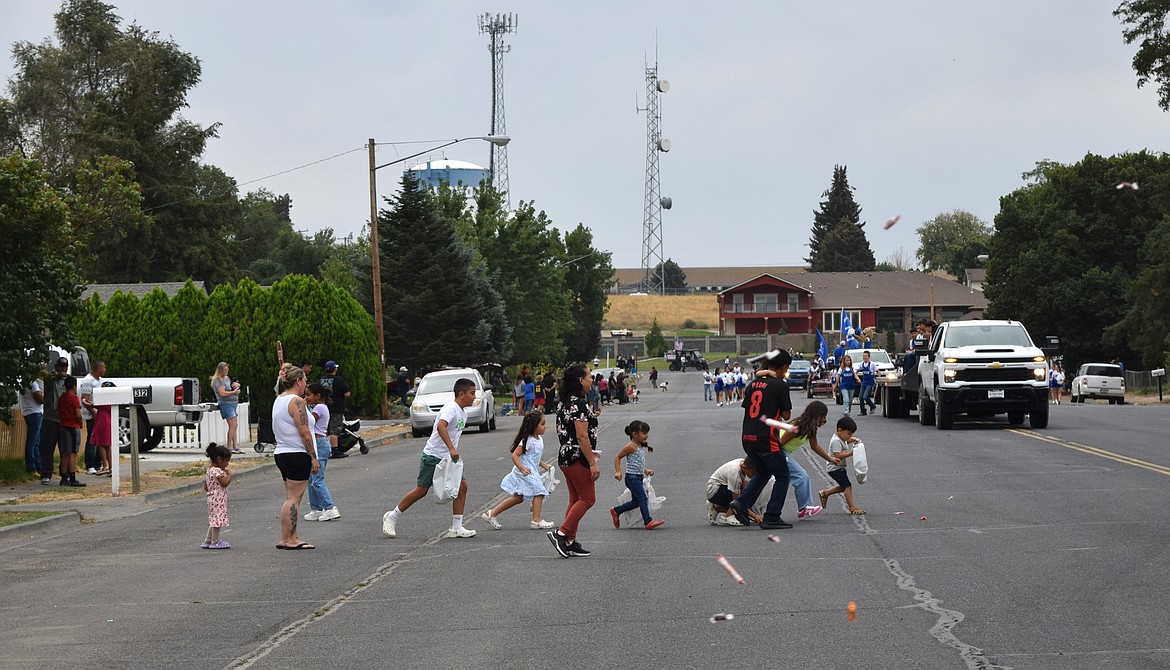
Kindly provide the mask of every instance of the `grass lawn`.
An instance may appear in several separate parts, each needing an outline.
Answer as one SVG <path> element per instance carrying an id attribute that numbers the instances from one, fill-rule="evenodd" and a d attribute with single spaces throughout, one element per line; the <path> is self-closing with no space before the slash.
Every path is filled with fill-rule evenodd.
<path id="1" fill-rule="evenodd" d="M 649 295 L 637 296 L 613 294 L 607 296 L 607 309 L 602 330 L 607 334 L 610 329 L 627 328 L 641 331 L 649 329 L 656 317 L 662 330 L 676 330 L 683 327 L 688 319 L 692 320 L 694 328 L 718 327 L 719 317 L 716 297 L 711 294 L 672 296 Z"/>
<path id="2" fill-rule="evenodd" d="M 23 458 L 21 459 L 0 459 L 0 485 L 6 485 L 31 481 L 37 478 L 35 475 L 30 475 L 25 471 Z"/>
<path id="3" fill-rule="evenodd" d="M 10 526 L 46 517 L 59 515 L 63 513 L 58 511 L 0 511 L 0 526 Z"/>

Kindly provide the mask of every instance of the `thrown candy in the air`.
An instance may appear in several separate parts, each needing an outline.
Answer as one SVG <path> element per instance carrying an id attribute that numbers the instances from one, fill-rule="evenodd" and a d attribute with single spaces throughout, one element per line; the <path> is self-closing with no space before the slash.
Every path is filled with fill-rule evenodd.
<path id="1" fill-rule="evenodd" d="M 745 580 L 743 578 L 736 570 L 725 558 L 722 554 L 716 554 L 716 559 L 720 564 L 728 573 L 734 581 L 741 585 L 745 584 Z"/>
<path id="2" fill-rule="evenodd" d="M 730 621 L 734 619 L 734 615 L 729 613 L 718 613 L 709 618 L 709 622 L 713 623 L 725 621 Z"/>
<path id="3" fill-rule="evenodd" d="M 888 229 L 895 225 L 900 219 L 900 215 L 895 215 L 887 220 L 884 225 L 884 229 Z"/>
<path id="4" fill-rule="evenodd" d="M 795 425 L 783 422 L 773 419 L 765 417 L 761 417 L 761 421 L 770 427 L 794 433 L 798 430 Z"/>
<path id="5" fill-rule="evenodd" d="M 1120 182 L 1115 188 L 1118 190 L 1120 190 L 1128 188 L 1134 190 L 1139 190 L 1139 185 L 1135 182 Z"/>

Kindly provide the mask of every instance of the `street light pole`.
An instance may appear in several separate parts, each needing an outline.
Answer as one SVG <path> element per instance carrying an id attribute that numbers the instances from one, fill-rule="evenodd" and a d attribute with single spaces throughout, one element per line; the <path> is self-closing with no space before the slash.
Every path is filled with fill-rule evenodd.
<path id="1" fill-rule="evenodd" d="M 475 139 L 486 141 L 496 146 L 506 146 L 510 141 L 510 137 L 502 135 L 468 137 L 452 140 L 426 150 L 380 165 L 376 165 L 375 150 L 376 144 L 374 138 L 369 138 L 368 145 L 370 195 L 370 234 L 372 261 L 374 314 L 379 350 L 379 357 L 382 379 L 381 419 L 389 419 L 389 403 L 386 391 L 386 361 L 380 266 L 380 255 L 377 216 L 377 199 L 376 170 L 403 162 L 466 140 Z"/>

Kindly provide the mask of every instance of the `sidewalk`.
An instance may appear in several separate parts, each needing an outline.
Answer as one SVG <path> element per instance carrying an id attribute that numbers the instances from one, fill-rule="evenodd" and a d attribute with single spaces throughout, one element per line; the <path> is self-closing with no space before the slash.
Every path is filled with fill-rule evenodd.
<path id="1" fill-rule="evenodd" d="M 57 478 L 48 486 L 40 484 L 39 480 L 6 486 L 0 492 L 0 511 L 59 511 L 71 513 L 8 526 L 0 526 L 0 537 L 43 532 L 81 523 L 99 522 L 140 514 L 151 510 L 157 504 L 202 491 L 202 481 L 186 482 L 163 489 L 131 494 L 130 461 L 125 455 L 121 464 L 121 495 L 114 497 L 108 496 L 110 478 L 79 474 L 79 479 L 94 488 L 95 497 L 19 504 L 10 504 L 12 500 L 58 488 Z M 193 462 L 207 461 L 205 454 L 199 449 L 166 449 L 140 455 L 140 472 L 145 473 Z M 399 440 L 409 432 L 409 425 L 394 421 L 364 424 L 361 434 L 370 450 Z M 242 479 L 259 475 L 266 476 L 276 468 L 270 447 L 263 456 L 267 462 L 237 471 L 234 475 Z M 250 444 L 241 446 L 247 453 L 240 458 L 262 457 Z M 369 458 L 373 453 L 361 456 L 355 447 L 349 455 Z"/>

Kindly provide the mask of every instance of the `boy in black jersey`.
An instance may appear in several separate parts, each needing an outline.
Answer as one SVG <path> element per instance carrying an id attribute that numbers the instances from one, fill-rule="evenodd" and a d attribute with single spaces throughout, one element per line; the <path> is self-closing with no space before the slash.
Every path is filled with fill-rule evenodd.
<path id="1" fill-rule="evenodd" d="M 792 359 L 790 354 L 782 350 L 773 350 L 760 357 L 764 366 L 773 371 L 775 376 L 753 378 L 746 388 L 742 406 L 745 410 L 741 439 L 744 450 L 756 473 L 735 500 L 728 507 L 744 526 L 751 522 L 745 510 L 752 508 L 765 485 L 772 476 L 776 478 L 760 529 L 792 528 L 780 516 L 789 483 L 789 472 L 786 455 L 779 442 L 777 433 L 761 420 L 767 418 L 784 421 L 790 418 L 792 407 L 785 376 Z"/>

